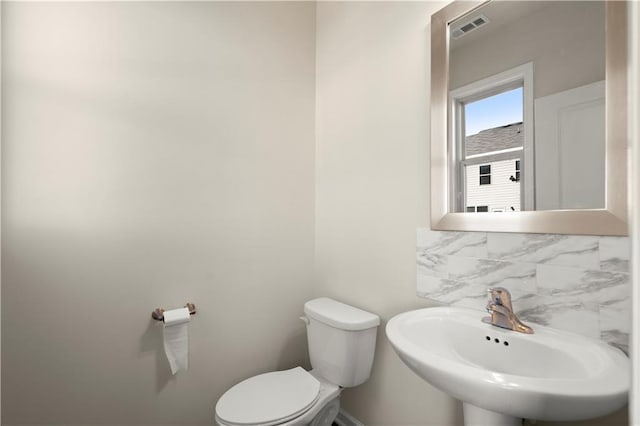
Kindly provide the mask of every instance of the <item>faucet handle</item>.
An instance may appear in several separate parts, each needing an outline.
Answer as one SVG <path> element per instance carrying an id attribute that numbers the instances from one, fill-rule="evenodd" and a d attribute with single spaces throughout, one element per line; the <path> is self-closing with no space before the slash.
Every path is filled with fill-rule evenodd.
<path id="1" fill-rule="evenodd" d="M 493 314 L 493 313 L 495 310 L 496 305 L 493 300 L 488 300 L 485 308 L 488 313 Z"/>
<path id="2" fill-rule="evenodd" d="M 487 289 L 491 301 L 497 305 L 505 306 L 510 310 L 512 310 L 511 296 L 509 291 L 503 287 L 495 287 Z"/>

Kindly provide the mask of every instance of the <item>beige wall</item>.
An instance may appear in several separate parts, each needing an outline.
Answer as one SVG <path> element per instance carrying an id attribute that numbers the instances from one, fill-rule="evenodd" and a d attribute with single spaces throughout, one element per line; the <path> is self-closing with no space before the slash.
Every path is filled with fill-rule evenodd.
<path id="1" fill-rule="evenodd" d="M 316 294 L 325 294 L 379 314 L 382 319 L 372 377 L 366 384 L 343 392 L 343 407 L 366 425 L 461 425 L 461 409 L 456 402 L 421 380 L 401 362 L 386 340 L 384 327 L 389 317 L 406 310 L 426 306 L 428 302 L 417 298 L 415 260 L 416 228 L 428 224 L 429 159 L 429 15 L 441 7 L 443 3 L 399 2 L 319 2 L 317 12 L 316 173 L 316 236 L 317 280 Z"/>
<path id="2" fill-rule="evenodd" d="M 441 7 L 442 3 L 402 2 L 320 2 L 317 9 L 316 176 L 316 294 L 325 294 L 379 314 L 382 318 L 372 376 L 364 385 L 343 391 L 342 404 L 344 409 L 368 426 L 432 425 L 437 426 L 463 425 L 461 405 L 417 377 L 399 359 L 386 340 L 384 328 L 389 318 L 402 311 L 428 306 L 428 301 L 416 297 L 416 265 L 415 261 L 416 227 L 427 227 L 429 206 L 429 15 Z M 627 425 L 626 409 L 614 415 L 575 425 Z M 537 422 L 550 426 L 555 423 Z"/>
<path id="3" fill-rule="evenodd" d="M 310 298 L 313 267 L 314 170 L 315 10 L 314 3 L 4 3 L 3 15 L 3 248 L 2 370 L 3 424 L 212 424 L 214 402 L 230 385 L 255 373 L 307 363 L 303 323 L 297 320 L 304 300 Z M 149 318 L 155 306 L 178 307 L 189 300 L 196 304 L 199 312 L 190 324 L 190 370 L 171 377 L 162 350 L 161 327 Z"/>

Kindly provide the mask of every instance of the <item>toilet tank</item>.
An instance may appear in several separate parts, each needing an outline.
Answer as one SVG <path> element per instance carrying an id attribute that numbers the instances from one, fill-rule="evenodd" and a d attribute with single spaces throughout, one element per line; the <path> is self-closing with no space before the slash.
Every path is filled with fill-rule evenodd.
<path id="1" fill-rule="evenodd" d="M 334 300 L 324 297 L 305 302 L 304 311 L 307 318 L 307 335 L 310 360 L 314 371 L 332 383 L 345 387 L 352 387 L 363 383 L 369 378 L 374 357 L 377 330 L 380 320 L 377 315 Z"/>

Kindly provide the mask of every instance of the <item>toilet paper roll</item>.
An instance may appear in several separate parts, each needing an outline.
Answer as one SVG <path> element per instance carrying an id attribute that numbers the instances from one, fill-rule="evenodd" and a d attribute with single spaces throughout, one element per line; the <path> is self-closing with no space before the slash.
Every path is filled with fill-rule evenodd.
<path id="1" fill-rule="evenodd" d="M 164 325 L 163 336 L 165 353 L 169 362 L 172 374 L 176 374 L 179 370 L 186 370 L 188 367 L 188 324 L 190 320 L 190 316 L 188 308 L 181 308 L 167 311 L 164 311 Z"/>

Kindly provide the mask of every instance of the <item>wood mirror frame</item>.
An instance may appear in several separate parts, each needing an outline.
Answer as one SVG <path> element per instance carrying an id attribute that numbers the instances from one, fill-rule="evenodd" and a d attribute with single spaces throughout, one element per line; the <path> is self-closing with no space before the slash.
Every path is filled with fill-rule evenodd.
<path id="1" fill-rule="evenodd" d="M 431 230 L 572 234 L 581 235 L 611 235 L 628 236 L 627 212 L 627 160 L 628 156 L 627 115 L 627 5 L 625 1 L 605 1 L 606 54 L 605 63 L 606 98 L 605 102 L 606 120 L 605 209 L 527 211 L 492 213 L 451 213 L 449 183 L 450 151 L 452 144 L 449 132 L 451 118 L 448 114 L 449 72 L 449 24 L 464 15 L 488 2 L 455 1 L 431 16 L 431 161 Z"/>

